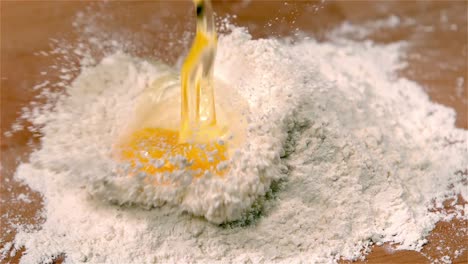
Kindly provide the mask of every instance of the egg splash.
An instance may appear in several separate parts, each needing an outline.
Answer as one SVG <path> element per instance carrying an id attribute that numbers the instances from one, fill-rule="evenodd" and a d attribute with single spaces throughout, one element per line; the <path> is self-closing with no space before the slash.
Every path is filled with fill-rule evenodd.
<path id="1" fill-rule="evenodd" d="M 176 74 L 170 67 L 165 68 L 166 74 L 155 81 L 142 96 L 137 128 L 127 135 L 119 146 L 120 158 L 128 162 L 133 172 L 129 175 L 134 175 L 142 172 L 146 175 L 152 175 L 158 177 L 148 177 L 147 181 L 157 185 L 166 185 L 174 183 L 173 173 L 180 173 L 189 174 L 195 179 L 209 174 L 221 177 L 228 171 L 229 146 L 241 139 L 239 134 L 234 141 L 228 123 L 233 122 L 242 123 L 242 117 L 226 108 L 222 109 L 219 123 L 216 109 L 217 107 L 214 92 L 216 86 L 226 90 L 226 85 L 213 79 L 213 69 L 216 53 L 217 37 L 214 25 L 213 13 L 210 2 L 205 0 L 194 0 L 197 18 L 197 31 L 190 50 L 181 69 L 179 81 Z M 175 115 L 178 104 L 180 107 L 179 116 Z M 179 85 L 180 89 L 179 95 L 174 88 Z M 228 97 L 228 92 L 223 92 L 224 97 Z"/>

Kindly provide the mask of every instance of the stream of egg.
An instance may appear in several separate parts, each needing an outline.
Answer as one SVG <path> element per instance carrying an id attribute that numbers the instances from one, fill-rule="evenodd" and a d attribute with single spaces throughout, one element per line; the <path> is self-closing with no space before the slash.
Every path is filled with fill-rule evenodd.
<path id="1" fill-rule="evenodd" d="M 179 131 L 162 127 L 145 127 L 132 133 L 122 149 L 121 155 L 123 159 L 129 161 L 132 168 L 136 168 L 136 172 L 143 172 L 150 175 L 160 174 L 162 176 L 154 184 L 169 184 L 170 180 L 167 174 L 179 170 L 190 171 L 193 177 L 198 178 L 209 172 L 221 177 L 227 171 L 227 167 L 221 163 L 228 159 L 227 144 L 220 139 L 228 130 L 217 123 L 214 90 L 213 69 L 216 52 L 217 39 L 211 6 L 209 0 L 194 0 L 197 17 L 197 29 L 194 41 L 182 67 L 180 77 L 181 86 L 180 103 L 180 126 Z M 163 106 L 160 112 L 167 110 Z M 172 106 L 166 104 L 166 108 Z"/>

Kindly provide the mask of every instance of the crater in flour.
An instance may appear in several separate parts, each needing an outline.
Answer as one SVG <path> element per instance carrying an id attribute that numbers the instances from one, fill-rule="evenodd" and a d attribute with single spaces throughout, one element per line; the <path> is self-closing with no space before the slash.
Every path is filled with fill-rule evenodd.
<path id="1" fill-rule="evenodd" d="M 253 204 L 258 207 L 261 202 L 256 199 L 270 192 L 270 185 L 286 176 L 287 167 L 281 157 L 291 152 L 292 148 L 288 131 L 294 128 L 294 113 L 304 95 L 299 93 L 293 93 L 287 88 L 295 85 L 291 79 L 285 79 L 278 86 L 278 80 L 270 78 L 273 73 L 280 77 L 282 69 L 268 67 L 274 61 L 281 62 L 283 56 L 274 56 L 274 50 L 261 53 L 272 57 L 264 71 L 259 71 L 258 65 L 245 65 L 244 68 L 252 67 L 251 73 L 247 73 L 241 78 L 228 80 L 229 86 L 243 96 L 248 105 L 246 116 L 247 123 L 244 143 L 234 146 L 229 162 L 229 171 L 222 177 L 206 176 L 196 179 L 183 180 L 184 170 L 165 177 L 177 177 L 182 180 L 172 185 L 148 184 L 147 174 L 139 173 L 134 177 L 129 177 L 125 165 L 113 158 L 113 149 L 123 131 L 127 130 L 137 108 L 138 98 L 153 81 L 169 73 L 166 67 L 120 53 L 107 57 L 97 65 L 86 69 L 67 89 L 67 95 L 58 102 L 54 112 L 48 113 L 50 121 L 43 127 L 44 137 L 42 149 L 34 154 L 33 164 L 49 167 L 60 173 L 71 172 L 71 179 L 87 186 L 88 191 L 93 197 L 120 204 L 134 204 L 146 207 L 159 207 L 166 204 L 198 216 L 203 216 L 211 222 L 219 223 L 237 220 L 247 213 Z M 275 104 L 264 101 L 267 92 L 269 100 L 275 100 Z M 218 69 L 223 70 L 223 65 L 219 65 Z M 70 144 L 81 147 L 75 149 Z M 270 87 L 266 92 L 263 87 Z M 218 75 L 221 79 L 227 76 Z M 71 128 L 71 132 L 64 132 Z"/>

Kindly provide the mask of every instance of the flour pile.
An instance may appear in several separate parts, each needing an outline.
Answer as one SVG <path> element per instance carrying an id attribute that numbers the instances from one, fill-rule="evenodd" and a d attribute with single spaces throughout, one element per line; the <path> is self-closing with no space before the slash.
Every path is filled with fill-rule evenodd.
<path id="1" fill-rule="evenodd" d="M 46 261 L 60 254 L 66 254 L 66 262 L 116 263 L 185 262 L 309 262 L 332 263 L 342 258 L 357 259 L 372 245 L 387 242 L 398 243 L 402 249 L 420 250 L 426 242 L 425 237 L 439 220 L 466 216 L 466 208 L 458 207 L 450 216 L 431 209 L 442 206 L 441 202 L 460 193 L 464 199 L 468 198 L 465 172 L 468 160 L 466 145 L 467 132 L 454 127 L 455 114 L 453 110 L 430 102 L 428 97 L 416 83 L 397 76 L 396 71 L 405 65 L 400 61 L 406 44 L 377 45 L 370 42 L 354 42 L 341 39 L 323 43 L 308 39 L 294 43 L 269 39 L 253 40 L 245 30 L 233 27 L 231 33 L 220 37 L 218 53 L 215 64 L 215 76 L 236 89 L 249 104 L 247 144 L 241 146 L 231 162 L 233 167 L 226 179 L 208 178 L 187 186 L 182 193 L 164 193 L 133 178 L 119 176 L 119 166 L 112 157 L 112 148 L 122 129 L 132 117 L 138 95 L 163 72 L 160 67 L 147 61 L 119 53 L 108 56 L 95 66 L 84 67 L 81 74 L 59 99 L 54 108 L 27 116 L 43 133 L 41 148 L 30 155 L 30 161 L 19 166 L 15 176 L 43 194 L 45 221 L 39 231 L 20 231 L 14 243 L 27 247 L 21 262 L 30 263 Z M 100 198 L 127 204 L 132 203 L 150 207 L 120 206 L 104 202 Z M 220 223 L 241 218 L 218 226 L 208 222 Z"/>

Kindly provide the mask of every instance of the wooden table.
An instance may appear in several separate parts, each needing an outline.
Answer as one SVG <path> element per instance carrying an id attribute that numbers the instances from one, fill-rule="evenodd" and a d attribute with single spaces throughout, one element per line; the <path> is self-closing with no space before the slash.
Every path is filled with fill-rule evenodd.
<path id="1" fill-rule="evenodd" d="M 13 174 L 19 162 L 24 160 L 38 142 L 37 135 L 24 131 L 16 134 L 12 137 L 5 137 L 4 132 L 8 131 L 19 114 L 21 107 L 26 106 L 38 92 L 31 89 L 36 84 L 45 80 L 57 81 L 58 73 L 49 69 L 47 75 L 40 75 L 58 56 L 35 56 L 37 52 L 50 50 L 50 38 L 64 39 L 72 43 L 78 36 L 72 27 L 73 15 L 89 6 L 105 14 L 113 15 L 113 21 L 107 17 L 100 17 L 102 29 L 108 32 L 135 32 L 136 41 L 140 41 L 143 48 L 134 52 L 136 55 L 160 57 L 172 64 L 189 44 L 173 42 L 174 46 L 169 50 L 167 43 L 173 40 L 182 39 L 184 31 L 194 31 L 194 24 L 192 4 L 188 1 L 121 1 L 104 4 L 95 2 L 63 1 L 1 1 L 1 128 L 0 245 L 13 240 L 15 233 L 12 224 L 37 224 L 44 220 L 37 215 L 41 207 L 41 196 L 13 179 Z M 281 1 L 216 1 L 213 6 L 218 15 L 236 14 L 237 18 L 231 19 L 237 24 L 248 27 L 254 37 L 279 36 L 289 35 L 298 28 L 320 40 L 325 40 L 327 32 L 344 21 L 358 24 L 388 17 L 393 14 L 403 19 L 414 19 L 414 25 L 403 25 L 374 32 L 370 37 L 377 42 L 386 43 L 403 40 L 409 41 L 408 66 L 400 75 L 421 83 L 433 101 L 455 108 L 458 114 L 456 126 L 468 129 L 467 111 L 468 104 L 467 93 L 467 11 L 467 1 L 415 1 L 371 2 L 355 1 L 335 2 L 331 1 L 319 2 L 291 1 L 286 4 Z M 460 228 L 467 226 L 467 221 L 456 220 L 449 222 L 439 223 L 429 237 L 429 243 L 422 252 L 428 256 L 437 258 L 452 252 L 454 248 L 467 248 L 468 237 L 466 232 L 458 232 Z M 368 257 L 368 263 L 428 263 L 427 258 L 417 252 L 405 251 L 392 252 L 390 245 L 375 247 Z M 28 193 L 33 203 L 18 202 L 15 198 L 21 193 Z M 454 263 L 468 263 L 468 256 L 466 251 Z M 5 262 L 16 263 L 20 257 L 20 252 Z M 452 251 L 436 250 L 439 245 L 450 246 Z M 463 87 L 456 88 L 459 77 L 464 77 Z"/>

